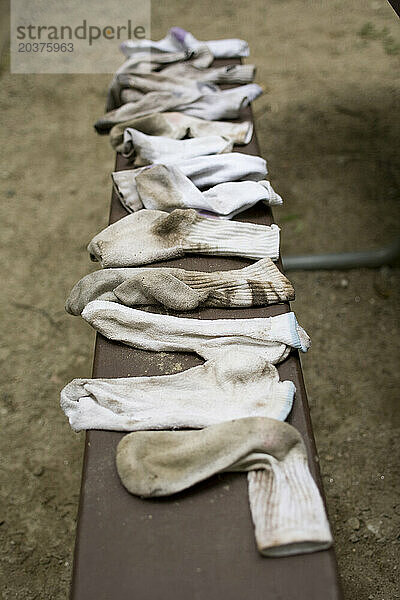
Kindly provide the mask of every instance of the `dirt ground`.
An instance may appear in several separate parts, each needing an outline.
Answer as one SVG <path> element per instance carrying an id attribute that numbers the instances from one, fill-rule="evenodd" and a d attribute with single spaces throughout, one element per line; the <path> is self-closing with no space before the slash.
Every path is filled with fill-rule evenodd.
<path id="1" fill-rule="evenodd" d="M 113 154 L 106 138 L 95 135 L 92 124 L 103 111 L 108 76 L 10 75 L 3 56 L 0 84 L 1 159 L 0 176 L 1 212 L 1 262 L 3 287 L 0 297 L 4 334 L 0 343 L 1 486 L 0 545 L 2 599 L 67 599 L 70 580 L 84 436 L 72 433 L 58 405 L 59 391 L 71 378 L 90 376 L 94 334 L 82 320 L 65 315 L 63 303 L 72 285 L 92 268 L 84 246 L 107 222 Z M 282 255 L 310 252 L 329 252 L 382 246 L 399 234 L 399 120 L 398 116 L 400 39 L 397 17 L 386 0 L 362 1 L 236 0 L 203 0 L 189 5 L 185 0 L 153 1 L 152 38 L 159 39 L 170 26 L 180 24 L 201 39 L 236 36 L 250 40 L 252 61 L 258 66 L 257 81 L 265 87 L 265 95 L 254 103 L 257 130 L 263 156 L 268 159 L 271 181 L 286 203 L 274 213 L 282 229 Z M 398 390 L 400 386 L 398 306 L 400 292 L 398 268 L 289 274 L 298 293 L 293 309 L 313 340 L 313 349 L 302 359 L 345 596 L 359 600 L 390 600 L 400 597 L 398 567 L 400 536 Z"/>

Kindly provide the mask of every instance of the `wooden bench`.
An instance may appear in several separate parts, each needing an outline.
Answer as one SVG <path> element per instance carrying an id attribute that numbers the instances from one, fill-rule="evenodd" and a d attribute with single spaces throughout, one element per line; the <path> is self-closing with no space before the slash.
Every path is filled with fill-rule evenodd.
<path id="1" fill-rule="evenodd" d="M 220 600 L 224 598 L 231 600 L 334 600 L 342 598 L 334 550 L 283 558 L 262 558 L 256 550 L 248 499 L 246 474 L 225 474 L 217 476 L 181 494 L 164 499 L 144 500 L 129 494 L 121 485 L 115 467 L 116 447 L 123 434 L 109 431 L 88 431 L 86 438 L 71 595 L 71 600 Z M 135 350 L 97 335 L 93 369 L 93 378 L 159 375 L 185 369 L 202 362 L 194 355 L 174 353 L 157 353 Z M 293 409 L 288 420 L 302 433 L 307 447 L 311 471 L 322 491 L 322 486 L 300 361 L 297 350 L 278 366 L 281 380 L 290 378 L 295 384 L 297 390 Z M 203 309 L 185 316 L 204 319 L 266 317 L 290 311 L 287 303 L 268 307 L 245 309 Z M 234 258 L 192 256 L 159 264 L 195 270 L 218 270 L 239 268 L 251 262 Z M 237 220 L 265 224 L 273 222 L 272 213 L 261 203 L 237 216 Z M 127 214 L 113 191 L 111 203 L 110 224 Z M 255 134 L 250 144 L 234 149 L 240 152 L 259 155 L 259 148 Z M 117 155 L 116 170 L 131 168 L 130 164 L 121 156 Z M 243 110 L 242 118 L 252 119 L 251 108 Z M 231 64 L 240 62 L 219 60 L 216 65 Z"/>

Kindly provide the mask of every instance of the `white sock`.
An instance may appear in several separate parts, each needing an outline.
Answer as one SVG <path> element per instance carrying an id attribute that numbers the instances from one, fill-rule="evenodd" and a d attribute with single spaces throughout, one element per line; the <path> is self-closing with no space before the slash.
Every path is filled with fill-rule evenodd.
<path id="1" fill-rule="evenodd" d="M 262 93 L 262 89 L 255 83 L 221 91 L 209 92 L 201 92 L 190 89 L 185 93 L 177 94 L 170 92 L 149 92 L 138 101 L 125 103 L 118 108 L 107 113 L 95 123 L 94 127 L 99 132 L 108 132 L 114 125 L 131 119 L 143 117 L 155 113 L 164 112 L 172 110 L 203 119 L 212 120 L 234 119 L 239 118 L 241 109 L 249 104 Z"/>
<path id="2" fill-rule="evenodd" d="M 134 57 L 141 54 L 147 53 L 149 54 L 154 52 L 161 53 L 169 53 L 175 52 L 183 46 L 174 39 L 167 35 L 166 37 L 158 41 L 143 39 L 145 40 L 126 40 L 120 44 L 120 48 L 124 55 L 128 58 Z"/>
<path id="3" fill-rule="evenodd" d="M 239 39 L 226 39 L 203 41 L 199 41 L 190 33 L 179 27 L 172 27 L 169 32 L 169 38 L 175 40 L 184 47 L 190 49 L 195 49 L 202 45 L 206 44 L 213 54 L 214 58 L 222 58 L 245 57 L 249 56 L 249 48 L 246 41 Z"/>
<path id="4" fill-rule="evenodd" d="M 135 165 L 140 166 L 167 161 L 171 161 L 189 159 L 205 155 L 213 155 L 223 153 L 231 152 L 233 145 L 232 141 L 217 135 L 200 137 L 181 140 L 172 139 L 160 136 L 147 135 L 134 129 L 128 128 L 124 132 L 124 156 L 135 160 Z"/>
<path id="5" fill-rule="evenodd" d="M 284 556 L 322 550 L 331 546 L 332 538 L 322 499 L 308 468 L 307 455 L 304 443 L 298 431 L 288 424 L 264 417 L 252 417 L 213 425 L 199 431 L 160 431 L 131 433 L 121 440 L 117 449 L 116 464 L 120 479 L 128 491 L 138 496 L 151 497 L 170 495 L 181 491 L 218 473 L 226 471 L 249 471 L 249 498 L 258 550 L 265 556 Z"/>
<path id="6" fill-rule="evenodd" d="M 244 154 L 235 152 L 212 157 L 201 157 L 174 162 L 174 166 L 176 166 L 200 189 L 208 188 L 219 183 L 241 180 L 259 181 L 264 179 L 267 173 L 267 164 L 265 160 L 258 156 Z"/>
<path id="7" fill-rule="evenodd" d="M 106 111 L 110 111 L 120 106 L 124 101 L 121 96 L 123 90 L 119 79 L 121 75 L 128 74 L 148 74 L 157 71 L 161 68 L 175 64 L 186 64 L 196 68 L 206 69 L 212 63 L 213 59 L 213 55 L 207 46 L 203 45 L 194 50 L 181 50 L 174 52 L 160 52 L 155 50 L 139 52 L 133 55 L 120 66 L 116 72 L 108 88 L 107 103 Z"/>
<path id="8" fill-rule="evenodd" d="M 188 115 L 210 120 L 231 119 L 239 118 L 241 110 L 262 94 L 262 88 L 258 85 L 253 83 L 230 89 L 224 90 L 217 92 L 204 92 L 199 99 L 192 102 L 188 102 L 184 101 L 176 106 L 176 110 L 183 112 Z"/>
<path id="9" fill-rule="evenodd" d="M 154 210 L 140 210 L 121 219 L 106 228 L 94 237 L 87 247 L 92 259 L 100 262 L 103 267 L 124 267 L 145 265 L 157 261 L 180 257 L 188 253 L 234 256 L 256 259 L 267 257 L 277 260 L 279 256 L 279 227 L 275 225 L 268 226 L 201 217 L 192 209 L 177 209 L 169 213 Z"/>
<path id="10" fill-rule="evenodd" d="M 180 115 L 181 119 L 186 119 L 186 123 L 187 129 L 185 134 L 189 137 L 199 137 L 212 134 L 226 137 L 232 140 L 234 144 L 244 145 L 250 142 L 253 132 L 253 124 L 249 121 L 244 121 L 239 123 L 235 123 L 219 121 L 212 121 L 189 116 L 181 113 L 170 113 L 168 114 Z M 176 123 L 177 118 L 175 115 L 174 118 Z"/>
<path id="11" fill-rule="evenodd" d="M 234 152 L 212 156 L 205 156 L 192 159 L 174 161 L 173 166 L 178 168 L 185 175 L 200 189 L 208 188 L 220 183 L 240 180 L 263 181 L 267 173 L 267 163 L 261 157 Z M 144 208 L 136 188 L 136 177 L 143 169 L 133 169 L 120 171 L 112 173 L 112 179 L 117 194 L 124 207 L 130 212 L 134 212 Z"/>
<path id="12" fill-rule="evenodd" d="M 261 91 L 259 86 L 243 90 L 244 85 L 238 88 L 235 94 L 223 94 L 215 83 L 230 84 L 243 84 L 253 81 L 254 67 L 250 65 L 234 65 L 235 70 L 224 67 L 213 69 L 200 69 L 188 63 L 181 64 L 179 63 L 168 68 L 168 71 L 177 72 L 176 76 L 166 74 L 167 68 L 161 72 L 139 73 L 121 73 L 114 78 L 112 89 L 117 102 L 116 106 L 142 100 L 147 93 L 171 92 L 174 96 L 180 95 L 184 97 L 189 93 L 200 96 L 198 100 L 181 103 L 186 104 L 195 102 L 195 110 L 210 111 L 209 106 L 215 98 L 209 98 L 209 93 L 218 93 L 218 107 L 213 108 L 217 115 L 225 114 L 226 118 L 236 118 L 241 108 L 260 95 Z M 185 110 L 179 101 L 176 110 Z M 232 108 L 225 106 L 228 102 L 232 104 Z M 203 96 L 205 96 L 203 104 L 201 102 Z M 249 89 L 252 93 L 248 94 Z"/>
<path id="13" fill-rule="evenodd" d="M 157 71 L 144 72 L 133 67 L 126 67 L 115 75 L 113 85 L 114 92 L 127 88 L 137 91 L 142 95 L 151 92 L 166 91 L 176 93 L 184 93 L 190 86 L 199 91 L 203 90 L 207 93 L 207 88 L 211 91 L 220 91 L 216 84 L 246 84 L 254 81 L 255 69 L 254 65 L 235 65 L 213 68 L 201 68 L 188 61 L 182 63 L 178 62 L 164 68 L 161 72 Z"/>
<path id="14" fill-rule="evenodd" d="M 140 118 L 157 113 L 174 111 L 179 103 L 184 100 L 189 103 L 194 102 L 200 98 L 201 94 L 192 90 L 191 89 L 184 95 L 177 96 L 170 92 L 151 92 L 142 97 L 137 101 L 124 103 L 119 107 L 109 111 L 104 116 L 97 120 L 94 126 L 98 133 L 106 133 L 115 125 L 133 119 Z"/>
<path id="15" fill-rule="evenodd" d="M 332 539 L 322 500 L 317 487 L 310 473 L 306 455 L 300 456 L 293 452 L 288 455 L 284 460 L 275 460 L 271 459 L 269 468 L 261 470 L 251 470 L 248 475 L 249 500 L 255 532 L 257 547 L 261 554 L 268 557 L 279 557 L 312 552 L 329 548 L 332 544 Z"/>
<path id="16" fill-rule="evenodd" d="M 124 73 L 117 75 L 114 84 L 115 87 L 119 87 L 120 91 L 129 92 L 128 95 L 123 95 L 123 103 L 139 100 L 144 97 L 147 93 L 162 92 L 169 92 L 175 94 L 186 94 L 189 90 L 199 94 L 220 91 L 218 87 L 212 81 L 200 78 L 178 77 L 168 76 L 158 72 L 151 73 Z"/>
<path id="17" fill-rule="evenodd" d="M 194 49 L 190 50 L 181 48 L 169 52 L 165 52 L 154 49 L 138 51 L 127 58 L 115 72 L 115 76 L 125 73 L 138 73 L 147 74 L 157 72 L 168 68 L 175 64 L 187 65 L 202 69 L 207 69 L 212 64 L 214 57 L 209 48 L 203 44 Z"/>
<path id="18" fill-rule="evenodd" d="M 241 319 L 225 319 L 207 320 L 177 317 L 152 313 L 131 308 L 112 302 L 96 300 L 88 303 L 82 312 L 82 317 L 97 331 L 109 339 L 124 343 L 129 346 L 145 350 L 162 351 L 195 352 L 205 359 L 215 358 L 228 347 L 239 344 L 245 349 L 256 349 L 258 353 L 263 355 L 266 361 L 275 364 L 286 358 L 292 348 L 307 352 L 311 342 L 305 331 L 299 325 L 293 312 L 270 317 Z"/>
<path id="19" fill-rule="evenodd" d="M 282 205 L 282 199 L 274 190 L 269 181 L 264 180 L 257 182 L 252 181 L 236 182 L 228 182 L 217 185 L 202 193 L 210 208 L 206 210 L 219 214 L 229 220 L 237 214 L 250 208 L 258 202 L 261 201 L 268 206 Z"/>
<path id="20" fill-rule="evenodd" d="M 88 303 L 95 300 L 104 300 L 118 302 L 127 306 L 163 304 L 166 308 L 177 310 L 192 310 L 200 306 L 229 307 L 242 307 L 266 305 L 294 299 L 294 290 L 289 281 L 269 258 L 265 258 L 247 267 L 235 270 L 211 272 L 188 271 L 175 268 L 124 268 L 102 269 L 86 275 L 73 288 L 66 302 L 66 309 L 70 314 L 79 315 Z"/>
<path id="21" fill-rule="evenodd" d="M 193 35 L 179 27 L 172 27 L 166 37 L 158 41 L 146 40 L 135 41 L 133 40 L 128 40 L 122 43 L 120 47 L 125 56 L 129 57 L 137 53 L 147 51 L 170 52 L 174 52 L 181 48 L 190 49 L 195 49 L 205 44 L 208 46 L 215 58 L 249 57 L 249 48 L 246 41 L 238 39 L 228 39 L 204 41 L 197 40 Z"/>
<path id="22" fill-rule="evenodd" d="M 173 139 L 182 139 L 186 137 L 193 138 L 205 136 L 216 135 L 231 139 L 234 144 L 246 144 L 250 142 L 253 132 L 253 124 L 249 121 L 238 123 L 222 122 L 210 121 L 187 116 L 181 113 L 173 112 L 166 112 L 164 113 L 157 113 L 137 119 L 132 119 L 116 125 L 110 130 L 110 142 L 115 151 L 125 154 L 130 150 L 124 147 L 124 131 L 128 128 L 132 128 L 148 135 L 167 137 Z"/>
<path id="23" fill-rule="evenodd" d="M 194 65 L 191 61 L 187 61 L 184 63 L 177 62 L 164 68 L 161 73 L 152 73 L 154 80 L 165 78 L 170 78 L 177 79 L 179 83 L 179 78 L 187 80 L 192 79 L 197 81 L 214 83 L 215 84 L 244 84 L 253 82 L 255 75 L 255 66 L 250 64 L 242 65 L 231 65 L 213 68 L 205 68 Z M 153 77 L 148 76 L 149 80 Z"/>
<path id="24" fill-rule="evenodd" d="M 153 42 L 142 40 L 132 52 L 125 53 L 126 59 L 123 64 L 119 67 L 116 73 L 126 72 L 133 70 L 141 69 L 145 72 L 156 70 L 165 65 L 180 62 L 187 61 L 198 66 L 207 67 L 212 63 L 215 58 L 209 47 L 205 44 L 200 44 L 195 48 L 189 49 L 177 44 L 174 49 L 172 46 L 168 51 L 155 46 Z M 119 46 L 123 50 L 126 45 L 125 41 Z"/>
<path id="25" fill-rule="evenodd" d="M 218 358 L 207 361 L 203 364 L 176 374 L 148 377 L 133 377 L 113 379 L 75 379 L 61 391 L 61 406 L 74 430 L 93 429 L 132 431 L 155 429 L 201 428 L 214 424 L 235 419 L 253 416 L 267 417 L 285 420 L 292 407 L 295 385 L 290 381 L 280 382 L 277 369 L 265 360 L 263 356 L 252 350 L 248 351 L 236 346 L 225 350 Z"/>
<path id="26" fill-rule="evenodd" d="M 261 200 L 268 205 L 282 204 L 282 198 L 275 193 L 269 181 L 254 182 L 250 181 L 221 183 L 204 192 L 200 191 L 179 169 L 171 165 L 167 166 L 159 164 L 144 170 L 138 174 L 135 181 L 141 202 L 146 209 L 163 210 L 169 212 L 177 208 L 191 208 L 219 215 L 229 220 L 235 215 L 249 208 Z"/>

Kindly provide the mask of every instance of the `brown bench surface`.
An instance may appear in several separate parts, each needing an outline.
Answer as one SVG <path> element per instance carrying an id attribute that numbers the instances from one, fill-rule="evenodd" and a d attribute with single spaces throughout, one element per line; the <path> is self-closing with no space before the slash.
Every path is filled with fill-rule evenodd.
<path id="1" fill-rule="evenodd" d="M 218 475 L 180 494 L 164 499 L 144 500 L 129 494 L 120 483 L 115 466 L 116 446 L 124 434 L 106 431 L 88 431 L 86 438 L 71 595 L 71 600 L 222 600 L 336 600 L 342 598 L 334 550 L 281 558 L 264 558 L 256 550 L 248 498 L 246 474 L 235 473 Z M 160 375 L 186 369 L 202 362 L 197 356 L 183 353 L 159 353 L 132 349 L 120 343 L 112 342 L 97 334 L 93 368 L 93 378 Z M 293 408 L 288 420 L 302 433 L 307 447 L 311 471 L 323 494 L 306 394 L 298 352 L 294 350 L 278 368 L 281 380 L 290 379 L 295 383 L 297 391 Z M 289 303 L 259 308 L 227 309 L 208 308 L 189 313 L 183 316 L 204 319 L 266 317 L 290 311 Z M 235 258 L 191 256 L 149 266 L 169 266 L 208 271 L 240 268 L 252 262 Z M 237 216 L 235 220 L 266 224 L 273 222 L 272 212 L 259 202 L 255 207 Z M 113 191 L 111 204 L 110 224 L 127 214 Z M 240 152 L 259 155 L 259 148 L 255 133 L 250 144 L 234 148 Z M 123 158 L 117 154 L 116 171 L 133 167 Z M 243 111 L 242 118 L 253 119 L 249 108 Z M 241 61 L 214 61 L 219 66 Z"/>

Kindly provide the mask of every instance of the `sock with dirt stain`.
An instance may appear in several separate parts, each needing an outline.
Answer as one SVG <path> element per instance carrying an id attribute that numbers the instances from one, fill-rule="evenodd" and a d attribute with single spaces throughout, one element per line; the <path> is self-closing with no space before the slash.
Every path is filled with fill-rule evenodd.
<path id="1" fill-rule="evenodd" d="M 82 317 L 97 331 L 107 338 L 141 350 L 180 352 L 193 352 L 207 360 L 220 355 L 229 346 L 234 347 L 238 344 L 242 347 L 250 350 L 254 349 L 263 356 L 265 361 L 275 364 L 285 359 L 293 348 L 306 352 L 310 346 L 310 340 L 307 334 L 299 324 L 293 312 L 280 314 L 272 317 L 233 319 L 215 319 L 211 320 L 179 317 L 134 309 L 114 302 L 96 300 L 88 303 L 81 313 Z"/>
<path id="2" fill-rule="evenodd" d="M 66 309 L 70 314 L 79 315 L 88 303 L 95 300 L 104 300 L 118 302 L 127 306 L 162 304 L 167 308 L 179 311 L 192 310 L 201 306 L 228 307 L 243 307 L 269 305 L 294 299 L 294 290 L 290 282 L 269 258 L 265 258 L 247 267 L 235 270 L 211 272 L 188 271 L 183 269 L 165 267 L 161 268 L 124 268 L 102 269 L 89 274 L 75 284 L 66 302 Z"/>
<path id="3" fill-rule="evenodd" d="M 134 161 L 135 166 L 140 166 L 149 165 L 162 162 L 166 160 L 170 162 L 177 160 L 184 160 L 206 155 L 212 155 L 231 152 L 233 147 L 233 143 L 230 139 L 216 135 L 180 140 L 172 139 L 162 136 L 147 135 L 137 130 L 130 128 L 126 128 L 124 132 L 124 155 Z"/>
<path id="4" fill-rule="evenodd" d="M 61 391 L 61 406 L 74 430 L 96 429 L 126 431 L 134 431 L 160 429 L 199 428 L 229 420 L 252 416 L 263 416 L 285 420 L 292 407 L 295 385 L 290 381 L 280 382 L 277 369 L 255 350 L 242 348 L 240 344 L 227 348 L 217 357 L 185 371 L 169 375 L 104 379 L 75 379 Z"/>
<path id="5" fill-rule="evenodd" d="M 148 74 L 173 65 L 177 63 L 181 65 L 186 64 L 194 68 L 205 69 L 210 66 L 214 58 L 208 46 L 202 45 L 193 50 L 188 51 L 182 49 L 170 52 L 146 51 L 138 52 L 129 57 L 117 70 L 109 86 L 106 107 L 106 111 L 110 111 L 122 105 L 121 94 L 122 90 L 120 78 L 132 74 Z M 194 79 L 186 81 L 194 89 L 200 89 L 202 86 L 193 85 Z M 142 92 L 136 89 L 137 95 L 136 100 L 143 96 Z M 181 84 L 179 86 L 181 93 L 187 91 L 187 85 L 185 90 Z"/>
<path id="6" fill-rule="evenodd" d="M 241 109 L 245 107 L 262 94 L 262 89 L 256 84 L 252 83 L 234 88 L 220 91 L 199 91 L 189 90 L 184 94 L 178 95 L 171 92 L 150 92 L 136 101 L 132 102 L 125 98 L 124 93 L 130 90 L 122 90 L 121 95 L 122 106 L 108 112 L 95 123 L 94 127 L 100 133 L 107 132 L 116 124 L 130 119 L 143 117 L 150 114 L 174 110 L 192 116 L 209 120 L 239 119 Z"/>
<path id="7" fill-rule="evenodd" d="M 187 80 L 195 80 L 199 82 L 206 82 L 216 84 L 245 84 L 253 82 L 255 75 L 255 66 L 251 64 L 244 64 L 232 65 L 210 68 L 205 68 L 194 64 L 190 62 L 180 63 L 178 62 L 168 66 L 160 73 L 153 73 L 153 79 L 157 81 L 157 75 L 160 77 L 184 79 Z M 148 79 L 152 79 L 151 75 Z"/>
<path id="8" fill-rule="evenodd" d="M 273 189 L 270 183 L 266 180 L 258 182 L 250 181 L 221 183 L 203 192 L 198 189 L 189 178 L 184 175 L 181 170 L 170 165 L 158 164 L 142 171 L 136 178 L 136 186 L 141 202 L 146 209 L 155 209 L 169 212 L 178 208 L 192 208 L 202 212 L 209 213 L 228 219 L 262 201 L 269 206 L 282 204 L 282 199 Z"/>
<path id="9" fill-rule="evenodd" d="M 278 557 L 317 551 L 331 547 L 332 538 L 322 499 L 308 468 L 307 454 L 301 435 L 294 427 L 276 420 L 264 417 L 250 417 L 217 424 L 198 431 L 155 431 L 131 433 L 122 439 L 117 448 L 116 465 L 121 482 L 130 493 L 144 497 L 166 496 L 180 492 L 218 473 L 229 471 L 248 471 L 249 499 L 258 550 L 262 555 Z"/>
<path id="10" fill-rule="evenodd" d="M 173 139 L 182 139 L 186 137 L 193 138 L 212 135 L 218 135 L 230 139 L 235 144 L 245 144 L 249 143 L 253 132 L 253 126 L 250 121 L 246 121 L 239 123 L 221 122 L 210 121 L 187 116 L 181 113 L 173 112 L 167 112 L 163 113 L 157 113 L 137 119 L 132 119 L 116 125 L 110 130 L 110 142 L 115 151 L 128 155 L 129 149 L 124 147 L 124 131 L 128 128 L 132 128 L 148 135 L 167 137 Z"/>
<path id="11" fill-rule="evenodd" d="M 247 42 L 237 38 L 203 41 L 199 41 L 189 32 L 179 27 L 172 27 L 164 38 L 158 41 L 146 40 L 128 40 L 123 42 L 120 47 L 125 56 L 129 57 L 145 51 L 149 52 L 164 53 L 174 52 L 182 49 L 194 51 L 205 45 L 209 48 L 214 58 L 222 58 L 245 57 L 249 56 L 249 47 Z"/>
<path id="12" fill-rule="evenodd" d="M 219 91 L 216 83 L 227 84 L 246 84 L 253 81 L 255 72 L 255 65 L 232 65 L 214 68 L 203 68 L 188 62 L 178 63 L 165 67 L 161 72 L 155 71 L 144 72 L 135 66 L 123 68 L 123 72 L 117 73 L 113 81 L 113 87 L 114 91 L 126 89 L 136 92 L 136 97 L 124 97 L 134 101 L 149 92 L 160 92 L 165 91 L 177 94 L 184 93 L 189 89 L 201 91 Z"/>
<path id="13" fill-rule="evenodd" d="M 154 210 L 140 210 L 121 219 L 106 228 L 92 239 L 87 248 L 93 260 L 100 262 L 103 267 L 121 267 L 138 266 L 157 261 L 180 257 L 190 253 L 217 255 L 239 256 L 256 260 L 267 257 L 277 260 L 279 253 L 279 229 L 277 225 L 266 226 L 262 225 L 202 217 L 192 209 L 176 209 L 170 213 Z"/>
<path id="14" fill-rule="evenodd" d="M 267 173 L 267 165 L 265 160 L 260 157 L 235 152 L 211 156 L 203 156 L 191 159 L 173 161 L 175 166 L 200 189 L 208 188 L 224 182 L 232 182 L 241 180 L 250 181 L 257 181 L 264 180 Z M 117 171 L 112 173 L 112 178 L 115 190 L 123 206 L 131 213 L 140 210 L 143 206 L 138 193 L 136 183 L 136 178 L 146 167 Z"/>

